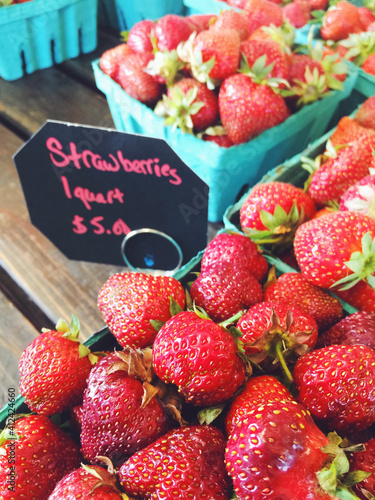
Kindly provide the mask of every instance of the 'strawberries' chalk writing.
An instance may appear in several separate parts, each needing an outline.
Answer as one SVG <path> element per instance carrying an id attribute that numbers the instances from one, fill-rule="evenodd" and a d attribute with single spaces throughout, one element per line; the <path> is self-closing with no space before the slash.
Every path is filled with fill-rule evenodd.
<path id="1" fill-rule="evenodd" d="M 115 154 L 108 154 L 109 160 L 103 159 L 100 155 L 95 153 L 90 150 L 85 150 L 78 154 L 76 145 L 72 142 L 69 143 L 70 155 L 62 151 L 63 147 L 59 140 L 53 137 L 49 137 L 46 142 L 46 146 L 50 152 L 49 155 L 52 162 L 56 167 L 66 167 L 71 164 L 78 169 L 82 169 L 82 167 L 91 168 L 105 172 L 119 172 L 121 169 L 128 173 L 134 173 L 146 175 L 154 175 L 160 178 L 166 177 L 171 184 L 178 185 L 182 183 L 182 181 L 176 170 L 167 164 L 159 165 L 159 159 L 155 158 L 142 160 L 130 160 L 124 157 L 122 151 L 118 150 Z"/>

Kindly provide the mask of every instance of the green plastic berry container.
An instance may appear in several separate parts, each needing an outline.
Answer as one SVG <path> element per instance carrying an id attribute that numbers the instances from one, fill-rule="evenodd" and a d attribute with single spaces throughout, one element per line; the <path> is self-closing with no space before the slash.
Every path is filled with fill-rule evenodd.
<path id="1" fill-rule="evenodd" d="M 78 56 L 82 53 L 88 53 L 96 49 L 97 43 L 97 0 L 32 0 L 26 3 L 11 5 L 0 8 L 0 76 L 6 80 L 16 80 L 28 74 Z"/>

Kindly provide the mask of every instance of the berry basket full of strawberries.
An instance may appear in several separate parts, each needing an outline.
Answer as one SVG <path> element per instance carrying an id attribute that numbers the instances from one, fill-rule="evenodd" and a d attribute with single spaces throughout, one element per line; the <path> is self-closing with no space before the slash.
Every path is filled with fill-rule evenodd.
<path id="1" fill-rule="evenodd" d="M 375 313 L 349 310 L 327 290 L 311 282 L 307 273 L 287 272 L 290 267 L 263 251 L 245 234 L 221 231 L 212 239 L 204 251 L 174 277 L 133 272 L 114 273 L 102 286 L 96 301 L 107 326 L 83 344 L 79 343 L 79 321 L 73 314 L 70 325 L 61 319 L 53 330 L 45 330 L 24 350 L 20 360 L 20 394 L 11 412 L 8 406 L 1 413 L 3 430 L 0 442 L 0 496 L 12 498 L 10 491 L 27 491 L 31 498 L 41 500 L 69 498 L 95 499 L 165 499 L 200 500 L 204 498 L 248 500 L 272 499 L 363 500 L 374 496 L 375 404 Z"/>
<path id="2" fill-rule="evenodd" d="M 27 74 L 37 70 L 49 67 L 56 63 L 79 56 L 81 52 L 86 53 L 93 51 L 97 45 L 97 0 L 30 0 L 26 2 L 9 2 L 3 0 L 4 6 L 0 1 L 0 77 L 9 80 L 15 80 Z"/>
<path id="3" fill-rule="evenodd" d="M 323 50 L 304 54 L 293 52 L 293 32 L 283 30 L 280 23 L 255 29 L 251 22 L 251 17 L 239 12 L 226 10 L 217 15 L 164 16 L 157 21 L 145 20 L 138 23 L 129 31 L 127 41 L 106 52 L 93 65 L 97 86 L 105 93 L 116 128 L 127 132 L 148 135 L 165 139 L 177 153 L 210 187 L 208 217 L 213 223 L 221 220 L 225 210 L 243 190 L 257 182 L 270 169 L 296 154 L 324 133 L 341 100 L 350 95 L 356 76 L 347 72 L 347 68 L 333 57 L 326 58 Z"/>

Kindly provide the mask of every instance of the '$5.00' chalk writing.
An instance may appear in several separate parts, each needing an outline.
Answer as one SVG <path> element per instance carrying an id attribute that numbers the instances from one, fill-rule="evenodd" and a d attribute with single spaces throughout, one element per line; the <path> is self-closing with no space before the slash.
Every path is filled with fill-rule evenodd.
<path id="1" fill-rule="evenodd" d="M 89 224 L 91 227 L 93 233 L 99 235 L 104 234 L 125 235 L 131 231 L 128 225 L 120 218 L 115 221 L 110 228 L 106 229 L 102 223 L 105 217 L 100 216 L 96 216 L 89 220 Z M 83 217 L 75 215 L 72 222 L 73 226 L 73 231 L 77 234 L 84 234 L 89 230 Z"/>
<path id="2" fill-rule="evenodd" d="M 83 166 L 90 169 L 91 168 L 105 172 L 118 172 L 122 170 L 129 173 L 134 173 L 146 175 L 154 175 L 160 178 L 167 178 L 171 184 L 178 185 L 183 181 L 177 173 L 176 169 L 172 168 L 167 164 L 159 165 L 159 158 L 152 158 L 140 160 L 136 159 L 132 160 L 124 157 L 122 151 L 118 150 L 115 155 L 109 154 L 110 161 L 103 159 L 100 155 L 89 150 L 85 150 L 78 154 L 76 145 L 72 142 L 69 143 L 70 155 L 62 151 L 63 147 L 59 140 L 53 137 L 49 137 L 46 142 L 46 146 L 50 152 L 50 158 L 53 164 L 57 167 L 66 167 L 72 164 L 75 168 L 80 170 Z"/>

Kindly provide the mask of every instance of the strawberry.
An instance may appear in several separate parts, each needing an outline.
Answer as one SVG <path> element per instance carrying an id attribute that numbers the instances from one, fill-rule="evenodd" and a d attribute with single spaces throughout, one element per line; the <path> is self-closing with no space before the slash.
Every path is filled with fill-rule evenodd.
<path id="1" fill-rule="evenodd" d="M 375 77 L 375 54 L 371 54 L 366 58 L 361 67 L 363 71 L 371 75 L 374 75 Z"/>
<path id="2" fill-rule="evenodd" d="M 361 19 L 356 6 L 343 0 L 341 0 L 329 8 L 324 15 L 320 32 L 323 39 L 326 40 L 338 41 L 347 38 L 352 33 L 360 33 L 362 30 L 362 26 Z"/>
<path id="3" fill-rule="evenodd" d="M 247 234 L 250 238 L 259 243 L 288 244 L 292 242 L 297 227 L 305 221 L 310 219 L 315 215 L 316 209 L 315 204 L 310 197 L 300 188 L 288 183 L 276 181 L 272 181 L 264 184 L 260 183 L 253 187 L 247 197 L 240 209 L 240 222 L 243 232 Z"/>
<path id="4" fill-rule="evenodd" d="M 375 175 L 368 175 L 357 182 L 346 190 L 342 196 L 340 202 L 340 210 L 343 211 L 347 210 L 352 211 L 356 211 L 375 219 Z"/>
<path id="5" fill-rule="evenodd" d="M 119 78 L 118 76 L 120 63 L 125 60 L 129 55 L 134 53 L 133 49 L 128 45 L 123 43 L 113 48 L 109 49 L 102 54 L 99 61 L 99 66 L 102 71 L 109 76 L 115 81 L 119 84 Z"/>
<path id="6" fill-rule="evenodd" d="M 206 267 L 192 284 L 190 290 L 190 294 L 196 305 L 204 309 L 211 319 L 217 322 L 225 321 L 243 310 L 248 309 L 257 303 L 262 301 L 263 297 L 262 287 L 249 270 L 229 263 L 216 263 Z"/>
<path id="7" fill-rule="evenodd" d="M 213 125 L 218 121 L 219 111 L 217 95 L 204 84 L 193 78 L 183 78 L 171 86 L 163 97 L 163 101 L 158 104 L 155 109 L 155 113 L 159 116 L 166 116 L 165 124 L 179 127 L 182 130 L 189 133 L 201 131 Z"/>
<path id="8" fill-rule="evenodd" d="M 329 88 L 327 78 L 321 62 L 313 58 L 307 54 L 293 54 L 289 66 L 288 80 L 290 84 L 290 92 L 292 96 L 288 98 L 288 102 L 292 105 L 298 107 L 314 102 L 325 96 Z"/>
<path id="9" fill-rule="evenodd" d="M 250 68 L 254 68 L 254 64 L 260 57 L 264 56 L 265 61 L 264 66 L 272 65 L 268 74 L 263 77 L 266 78 L 277 78 L 286 80 L 288 77 L 288 65 L 282 49 L 278 43 L 272 40 L 266 40 L 248 39 L 241 44 L 241 52 L 243 56 L 245 56 L 247 62 Z"/>
<path id="10" fill-rule="evenodd" d="M 235 7 L 239 9 L 243 9 L 244 8 L 247 1 L 248 0 L 227 0 L 227 4 L 233 7 Z"/>
<path id="11" fill-rule="evenodd" d="M 309 414 L 302 405 L 295 401 L 289 400 L 273 401 L 269 404 L 260 404 L 249 410 L 244 417 L 236 425 L 229 437 L 225 454 L 226 467 L 233 481 L 235 493 L 239 499 L 263 500 L 267 498 L 274 499 L 312 499 L 317 500 L 332 499 L 331 495 L 324 493 L 319 487 L 316 475 L 326 461 L 327 456 L 320 448 L 328 444 L 328 440 L 315 424 Z"/>
<path id="12" fill-rule="evenodd" d="M 212 127 L 208 129 L 207 128 L 204 132 L 201 138 L 205 141 L 209 142 L 213 142 L 217 144 L 218 146 L 227 148 L 233 146 L 234 144 L 225 132 L 221 134 L 212 133 L 211 129 L 212 129 Z"/>
<path id="13" fill-rule="evenodd" d="M 168 431 L 171 426 L 171 421 L 164 411 L 156 398 L 157 390 L 150 383 L 153 378 L 151 351 L 137 352 L 130 350 L 125 352 L 115 352 L 100 360 L 92 371 L 89 378 L 83 401 L 81 444 L 83 456 L 91 463 L 97 462 L 97 456 L 106 456 L 116 465 L 120 464 L 129 456 L 154 441 L 163 434 Z"/>
<path id="14" fill-rule="evenodd" d="M 219 13 L 214 23 L 211 24 L 210 29 L 220 30 L 225 29 L 234 29 L 239 35 L 241 42 L 247 39 L 249 35 L 249 31 L 248 22 L 246 18 L 242 13 L 232 10 L 224 10 Z"/>
<path id="15" fill-rule="evenodd" d="M 296 0 L 287 4 L 282 7 L 283 11 L 283 16 L 296 28 L 301 28 L 309 22 L 310 18 L 311 6 L 308 0 Z"/>
<path id="16" fill-rule="evenodd" d="M 294 368 L 293 375 L 298 393 L 298 399 L 311 413 L 313 417 L 338 432 L 342 432 L 349 428 L 360 430 L 368 428 L 375 420 L 375 351 L 364 345 L 331 345 L 306 354 L 299 358 Z"/>
<path id="17" fill-rule="evenodd" d="M 362 27 L 362 31 L 367 31 L 368 27 L 375 21 L 375 16 L 371 10 L 367 7 L 363 6 L 358 6 L 357 9 L 360 19 Z"/>
<path id="18" fill-rule="evenodd" d="M 32 500 L 47 500 L 55 485 L 61 478 L 80 466 L 80 457 L 79 448 L 74 441 L 46 416 L 34 415 L 12 416 L 0 437 L 0 497 L 5 500 L 9 500 L 25 498 Z"/>
<path id="19" fill-rule="evenodd" d="M 161 96 L 164 88 L 162 84 L 157 81 L 155 77 L 147 73 L 145 69 L 150 61 L 154 58 L 153 54 L 148 52 L 136 53 L 129 55 L 126 59 L 122 61 L 119 67 L 118 78 L 120 84 L 124 91 L 133 98 L 143 103 L 152 106 Z"/>
<path id="20" fill-rule="evenodd" d="M 218 263 L 231 263 L 237 267 L 243 267 L 250 271 L 258 281 L 262 281 L 267 274 L 268 269 L 268 265 L 264 256 L 260 253 L 256 244 L 247 237 L 238 233 L 223 232 L 216 235 L 208 244 L 202 256 L 201 267 L 202 273 L 208 267 Z"/>
<path id="21" fill-rule="evenodd" d="M 325 330 L 341 319 L 343 314 L 342 306 L 339 300 L 331 295 L 326 291 L 309 282 L 301 273 L 291 273 L 283 274 L 272 283 L 267 284 L 264 294 L 265 301 L 282 301 L 291 306 L 295 305 L 313 318 L 317 323 L 319 331 Z"/>
<path id="22" fill-rule="evenodd" d="M 336 295 L 341 299 L 356 308 L 364 311 L 371 312 L 375 313 L 375 288 L 367 282 L 362 280 L 357 283 L 349 289 L 341 289 L 335 290 Z"/>
<path id="23" fill-rule="evenodd" d="M 371 474 L 369 476 L 359 483 L 355 485 L 353 489 L 361 500 L 367 500 L 372 497 L 368 493 L 375 496 L 375 438 L 370 438 L 365 444 L 364 450 L 355 452 L 352 455 L 350 459 L 350 467 L 352 471 L 356 471 L 360 470 Z"/>
<path id="24" fill-rule="evenodd" d="M 362 281 L 368 282 L 370 288 L 374 287 L 374 278 L 375 274 L 373 240 L 375 236 L 375 221 L 369 217 L 356 212 L 342 212 L 338 211 L 302 224 L 296 231 L 294 244 L 295 254 L 302 273 L 307 279 L 316 285 L 325 288 L 336 287 L 334 289 L 349 288 Z"/>
<path id="25" fill-rule="evenodd" d="M 314 348 L 318 337 L 318 328 L 315 320 L 296 306 L 290 306 L 282 302 L 262 302 L 253 306 L 238 320 L 236 327 L 242 334 L 241 339 L 245 353 L 250 359 L 258 364 L 262 364 L 270 368 L 280 361 L 285 371 L 285 366 L 282 357 L 286 360 L 294 353 L 298 356 Z"/>
<path id="26" fill-rule="evenodd" d="M 102 467 L 93 465 L 91 466 L 83 465 L 67 475 L 57 483 L 48 500 L 74 499 L 87 500 L 120 500 L 124 498 L 116 485 L 116 480 L 112 470 L 111 473 Z"/>
<path id="27" fill-rule="evenodd" d="M 90 350 L 78 341 L 80 327 L 78 319 L 73 314 L 70 328 L 62 319 L 57 323 L 56 330 L 43 331 L 22 353 L 19 365 L 20 373 L 20 390 L 30 410 L 42 415 L 52 415 L 79 404 L 82 400 L 87 378 L 92 366 L 90 359 L 95 363 L 95 358 L 90 354 Z"/>
<path id="28" fill-rule="evenodd" d="M 244 419 L 249 411 L 262 404 L 268 404 L 279 401 L 293 400 L 293 397 L 289 391 L 279 380 L 272 376 L 268 375 L 252 376 L 246 383 L 242 391 L 231 401 L 230 406 L 225 418 L 225 427 L 227 435 L 230 436 L 236 425 Z"/>
<path id="29" fill-rule="evenodd" d="M 330 142 L 336 149 L 340 146 L 345 146 L 360 139 L 375 135 L 375 130 L 370 129 L 363 126 L 359 124 L 356 120 L 349 117 L 349 116 L 345 116 L 341 118 L 336 128 L 330 137 Z"/>
<path id="30" fill-rule="evenodd" d="M 156 335 L 156 330 L 151 322 L 156 321 L 166 322 L 171 316 L 171 299 L 182 309 L 185 307 L 185 294 L 182 286 L 175 278 L 163 276 L 153 276 L 142 273 L 124 272 L 126 273 L 116 273 L 105 282 L 98 295 L 98 306 L 109 328 L 120 344 L 124 347 L 129 346 L 142 348 L 151 345 Z"/>
<path id="31" fill-rule="evenodd" d="M 309 0 L 309 1 L 311 8 L 312 11 L 317 10 L 326 10 L 329 3 L 329 0 Z"/>
<path id="32" fill-rule="evenodd" d="M 281 26 L 283 22 L 283 13 L 282 8 L 273 2 L 266 0 L 247 0 L 243 10 L 243 14 L 247 17 L 249 25 L 250 34 L 258 28 L 262 26 L 268 26 L 273 25 L 277 27 Z"/>
<path id="33" fill-rule="evenodd" d="M 152 444 L 132 456 L 121 467 L 118 472 L 121 485 L 127 494 L 146 499 L 157 498 L 164 499 L 199 500 L 204 498 L 219 500 L 228 500 L 230 484 L 226 472 L 224 462 L 225 438 L 219 429 L 208 425 L 194 426 L 188 425 L 181 428 L 172 430 Z"/>
<path id="34" fill-rule="evenodd" d="M 179 51 L 180 58 L 190 65 L 193 76 L 199 81 L 206 84 L 211 89 L 217 87 L 228 76 L 233 75 L 237 71 L 240 59 L 240 37 L 237 31 L 233 29 L 224 28 L 222 29 L 210 29 L 202 31 L 195 36 L 191 37 L 187 43 L 182 45 Z"/>
<path id="35" fill-rule="evenodd" d="M 192 27 L 193 25 L 193 31 L 197 32 L 198 33 L 205 30 L 210 28 L 211 23 L 214 23 L 217 17 L 215 14 L 192 14 L 188 16 L 187 15 L 187 19 Z"/>
<path id="36" fill-rule="evenodd" d="M 273 127 L 284 121 L 289 117 L 290 113 L 283 98 L 278 94 L 269 86 L 253 82 L 250 77 L 244 74 L 235 74 L 225 79 L 220 88 L 219 93 L 219 107 L 220 117 L 230 139 L 236 144 L 244 143 L 259 135 L 264 131 Z"/>
<path id="37" fill-rule="evenodd" d="M 372 129 L 375 129 L 375 96 L 371 96 L 366 99 L 361 105 L 355 114 L 354 118 L 355 122 L 364 127 Z"/>
<path id="38" fill-rule="evenodd" d="M 153 33 L 155 26 L 155 22 L 148 19 L 143 20 L 139 21 L 132 26 L 127 36 L 127 44 L 134 52 L 138 53 L 149 52 L 153 53 L 153 48 L 152 39 Z"/>
<path id="39" fill-rule="evenodd" d="M 193 311 L 183 311 L 173 317 L 162 326 L 157 335 L 153 347 L 153 360 L 155 372 L 162 381 L 175 384 L 186 401 L 198 406 L 212 406 L 223 402 L 230 398 L 243 383 L 245 376 L 245 367 L 243 362 L 237 354 L 236 344 L 231 334 L 221 326 L 208 319 L 200 317 Z"/>
<path id="40" fill-rule="evenodd" d="M 334 201 L 339 202 L 343 194 L 350 186 L 370 173 L 370 168 L 374 160 L 373 153 L 373 149 L 375 146 L 375 136 L 365 136 L 336 151 L 334 155 L 325 160 L 317 170 L 313 172 L 308 182 L 307 192 L 315 202 L 318 205 L 322 206 Z"/>
<path id="41" fill-rule="evenodd" d="M 342 319 L 319 337 L 318 343 L 319 347 L 323 347 L 335 344 L 348 345 L 363 344 L 375 350 L 375 313 L 369 313 L 364 311 L 360 311 L 349 315 Z"/>
<path id="42" fill-rule="evenodd" d="M 193 31 L 193 25 L 189 23 L 188 18 L 174 14 L 166 14 L 159 19 L 155 24 L 154 33 L 157 49 L 160 51 L 176 49 L 179 44 L 187 40 Z"/>

